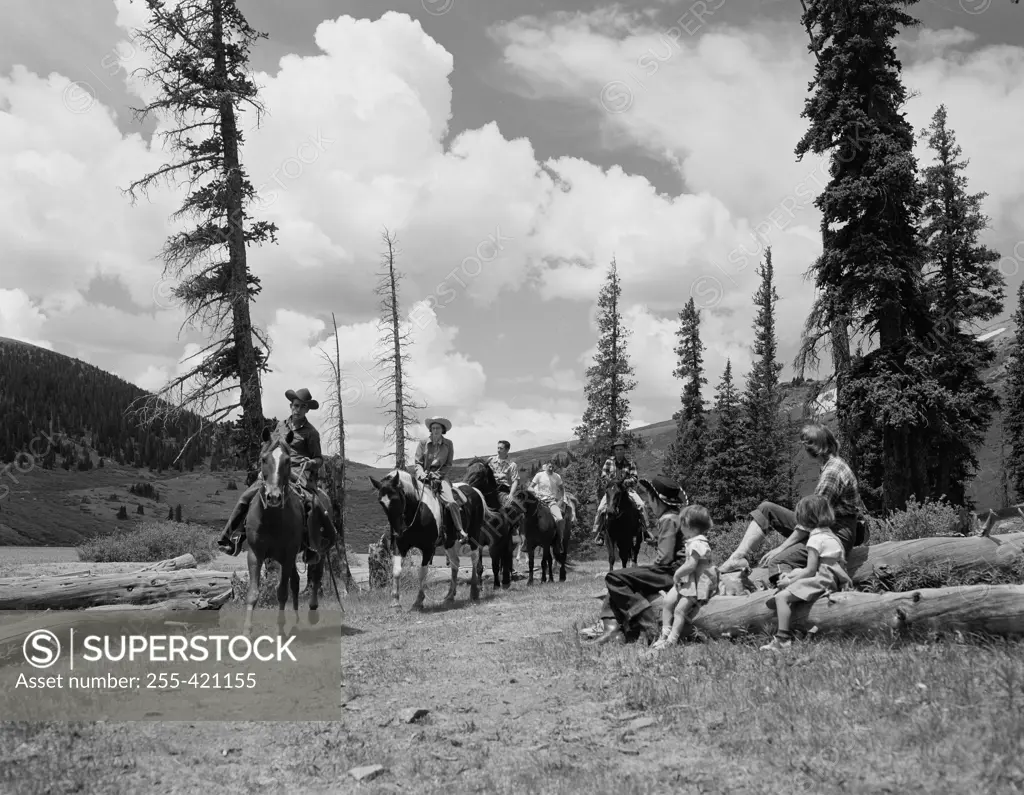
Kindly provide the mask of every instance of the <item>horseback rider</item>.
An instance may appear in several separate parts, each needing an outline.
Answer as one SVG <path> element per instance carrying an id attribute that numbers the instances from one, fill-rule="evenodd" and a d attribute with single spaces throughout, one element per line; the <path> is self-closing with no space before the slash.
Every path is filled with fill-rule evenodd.
<path id="1" fill-rule="evenodd" d="M 503 502 L 507 503 L 507 497 L 519 483 L 519 468 L 515 461 L 507 457 L 511 446 L 507 440 L 499 440 L 497 448 L 497 454 L 490 459 L 488 463 L 494 474 L 499 493 L 503 495 Z"/>
<path id="2" fill-rule="evenodd" d="M 427 418 L 425 423 L 430 432 L 429 437 L 419 442 L 415 454 L 415 475 L 422 482 L 431 484 L 444 508 L 447 508 L 455 529 L 458 531 L 461 543 L 469 542 L 469 538 L 462 525 L 461 506 L 456 500 L 452 486 L 446 477 L 454 461 L 454 453 L 453 442 L 445 437 L 453 424 L 444 417 Z"/>
<path id="3" fill-rule="evenodd" d="M 639 510 L 641 526 L 644 537 L 649 535 L 647 516 L 644 504 L 636 489 L 639 479 L 638 470 L 634 461 L 626 458 L 626 441 L 620 437 L 613 442 L 613 456 L 606 460 L 599 478 L 599 486 L 604 492 L 615 479 L 621 479 L 623 486 L 627 489 L 627 493 Z M 594 524 L 595 541 L 600 547 L 604 543 L 602 523 L 607 507 L 607 492 L 602 497 L 597 511 Z"/>
<path id="4" fill-rule="evenodd" d="M 319 527 L 313 527 L 317 523 L 309 521 L 311 511 L 315 509 L 331 543 L 338 537 L 330 515 L 316 498 L 318 473 L 323 462 L 319 431 L 306 419 L 307 411 L 319 409 L 319 403 L 313 399 L 308 389 L 302 388 L 296 391 L 290 389 L 284 394 L 290 402 L 290 417 L 277 425 L 274 435 L 284 439 L 291 430 L 293 437 L 291 444 L 291 481 L 298 486 L 296 490 L 303 503 L 308 542 L 303 554 L 305 563 L 314 564 L 319 561 L 322 544 Z M 217 544 L 225 553 L 233 556 L 239 554 L 245 537 L 244 529 L 239 528 L 246 516 L 250 502 L 259 491 L 263 481 L 261 476 L 241 495 L 228 521 L 223 534 Z"/>
<path id="5" fill-rule="evenodd" d="M 550 460 L 545 462 L 543 470 L 537 473 L 527 489 L 548 506 L 556 523 L 563 521 L 562 509 L 565 497 L 564 487 L 560 475 L 554 472 L 554 462 Z"/>

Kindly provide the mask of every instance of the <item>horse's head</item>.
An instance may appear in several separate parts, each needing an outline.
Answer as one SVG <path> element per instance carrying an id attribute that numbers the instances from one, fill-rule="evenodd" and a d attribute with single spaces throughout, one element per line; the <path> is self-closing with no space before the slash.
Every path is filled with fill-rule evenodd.
<path id="1" fill-rule="evenodd" d="M 288 495 L 291 484 L 291 449 L 290 444 L 295 435 L 290 430 L 284 439 L 273 437 L 269 428 L 265 428 L 262 434 L 263 447 L 261 451 L 261 469 L 264 499 L 267 506 L 273 508 L 281 507 Z"/>
<path id="2" fill-rule="evenodd" d="M 372 477 L 369 478 L 372 486 L 377 491 L 378 499 L 389 521 L 390 528 L 395 535 L 402 535 L 406 529 L 406 491 L 399 470 L 395 470 L 390 476 L 378 481 Z"/>
<path id="3" fill-rule="evenodd" d="M 607 500 L 606 506 L 609 516 L 619 516 L 622 505 L 621 501 L 626 492 L 622 478 L 616 477 L 607 484 L 605 492 Z"/>

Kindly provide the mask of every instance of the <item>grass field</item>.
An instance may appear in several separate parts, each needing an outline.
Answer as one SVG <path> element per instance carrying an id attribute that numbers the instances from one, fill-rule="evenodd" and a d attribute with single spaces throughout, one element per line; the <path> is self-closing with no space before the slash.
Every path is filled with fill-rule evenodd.
<path id="1" fill-rule="evenodd" d="M 567 582 L 485 593 L 478 604 L 468 604 L 465 584 L 453 609 L 438 607 L 445 585 L 431 586 L 425 613 L 408 613 L 412 589 L 403 590 L 404 611 L 392 612 L 382 592 L 348 598 L 342 647 L 344 705 L 335 723 L 199 723 L 3 724 L 0 730 L 0 790 L 23 793 L 248 792 L 270 788 L 283 792 L 359 792 L 628 793 L 1012 793 L 1024 791 L 1024 646 L 1001 641 L 965 645 L 942 639 L 819 640 L 801 643 L 780 657 L 757 650 L 764 638 L 685 645 L 647 662 L 637 646 L 597 649 L 578 642 L 576 629 L 596 619 L 603 565 L 589 562 L 574 567 Z M 346 771 L 375 763 L 387 768 L 379 778 L 357 786 Z M 430 710 L 418 723 L 402 724 L 396 715 L 407 706 Z"/>

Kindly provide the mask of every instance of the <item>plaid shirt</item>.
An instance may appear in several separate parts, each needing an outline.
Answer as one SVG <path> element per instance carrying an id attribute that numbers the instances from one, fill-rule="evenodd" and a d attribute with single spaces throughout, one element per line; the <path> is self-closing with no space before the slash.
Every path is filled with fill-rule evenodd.
<path id="1" fill-rule="evenodd" d="M 510 488 L 519 481 L 519 470 L 518 466 L 512 459 L 508 458 L 503 461 L 496 455 L 489 460 L 489 464 L 499 485 L 504 485 Z"/>
<path id="2" fill-rule="evenodd" d="M 819 480 L 814 493 L 826 497 L 831 505 L 836 516 L 841 517 L 855 516 L 859 513 L 864 512 L 864 506 L 859 493 L 857 479 L 851 469 L 845 461 L 836 455 L 831 455 L 821 467 Z"/>
<path id="3" fill-rule="evenodd" d="M 603 483 L 606 484 L 617 477 L 624 477 L 623 484 L 627 489 L 633 488 L 637 485 L 639 478 L 638 470 L 634 462 L 625 458 L 620 466 L 614 456 L 606 459 L 601 475 Z"/>

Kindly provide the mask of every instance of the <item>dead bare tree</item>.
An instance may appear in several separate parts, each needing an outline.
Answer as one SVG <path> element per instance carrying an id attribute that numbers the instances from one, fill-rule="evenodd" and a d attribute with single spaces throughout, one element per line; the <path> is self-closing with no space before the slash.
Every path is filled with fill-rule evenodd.
<path id="1" fill-rule="evenodd" d="M 339 453 L 336 461 L 328 461 L 332 476 L 330 482 L 334 524 L 338 532 L 336 544 L 337 558 L 344 589 L 351 590 L 356 587 L 349 565 L 345 540 L 345 515 L 347 482 L 343 393 L 342 389 L 343 377 L 340 354 L 340 343 L 338 337 L 338 329 L 335 316 L 332 311 L 332 320 L 334 331 L 335 350 L 333 356 L 321 348 L 319 352 L 326 365 L 325 375 L 329 380 L 328 396 L 323 403 L 327 413 L 328 423 L 324 427 L 324 441 L 329 445 L 333 438 L 338 439 Z"/>
<path id="2" fill-rule="evenodd" d="M 398 286 L 403 276 L 396 268 L 397 238 L 385 228 L 381 235 L 384 246 L 381 258 L 382 269 L 376 273 L 380 279 L 374 292 L 381 297 L 380 306 L 381 315 L 378 327 L 381 334 L 379 341 L 380 354 L 375 362 L 375 367 L 383 372 L 377 383 L 377 391 L 381 401 L 380 406 L 389 418 L 385 431 L 385 440 L 395 443 L 395 468 L 406 469 L 405 447 L 408 436 L 407 429 L 418 422 L 416 411 L 426 407 L 411 398 L 412 389 L 405 372 L 409 359 L 406 350 L 411 341 L 411 327 L 402 328 Z"/>
<path id="3" fill-rule="evenodd" d="M 128 409 L 147 425 L 189 412 L 201 416 L 200 430 L 186 441 L 179 456 L 208 423 L 219 423 L 240 408 L 242 413 L 236 444 L 244 453 L 253 479 L 263 426 L 260 375 L 267 370 L 269 346 L 265 335 L 251 322 L 250 305 L 262 288 L 246 262 L 247 245 L 275 241 L 276 225 L 262 221 L 252 222 L 247 210 L 256 193 L 239 158 L 244 136 L 239 128 L 239 114 L 245 106 L 256 111 L 257 125 L 263 110 L 249 67 L 250 46 L 267 35 L 251 28 L 233 0 L 179 0 L 173 7 L 160 0 L 146 0 L 151 24 L 135 34 L 152 56 L 154 65 L 134 70 L 160 90 L 155 99 L 143 108 L 132 108 L 137 121 L 156 116 L 171 128 L 161 132 L 175 160 L 132 183 L 126 191 L 133 203 L 156 182 L 188 185 L 187 195 L 172 219 L 193 218 L 194 226 L 170 236 L 163 247 L 164 277 L 180 280 L 171 293 L 189 312 L 184 326 L 201 327 L 209 344 L 187 360 L 196 362 L 155 394 L 139 399 Z M 192 136 L 201 131 L 206 136 L 197 142 Z M 237 388 L 238 399 L 227 398 Z"/>

